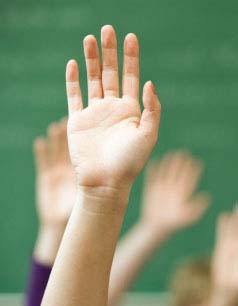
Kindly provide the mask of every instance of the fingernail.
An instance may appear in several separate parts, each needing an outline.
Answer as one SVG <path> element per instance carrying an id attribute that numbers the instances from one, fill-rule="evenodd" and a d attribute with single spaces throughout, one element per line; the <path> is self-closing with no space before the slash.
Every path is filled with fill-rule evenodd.
<path id="1" fill-rule="evenodd" d="M 154 86 L 152 82 L 153 81 L 150 81 L 150 85 L 153 93 L 156 95 L 156 91 Z"/>

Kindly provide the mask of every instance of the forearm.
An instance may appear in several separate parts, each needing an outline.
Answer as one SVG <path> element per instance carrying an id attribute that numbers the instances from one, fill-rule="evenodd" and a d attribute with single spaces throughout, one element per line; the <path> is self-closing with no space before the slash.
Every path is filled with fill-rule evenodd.
<path id="1" fill-rule="evenodd" d="M 167 234 L 162 232 L 159 236 L 154 234 L 142 224 L 138 223 L 133 227 L 125 237 L 119 243 L 117 247 L 113 261 L 111 273 L 110 278 L 109 289 L 109 293 L 108 306 L 115 306 L 120 299 L 122 295 L 128 288 L 136 277 L 145 264 L 150 258 L 152 256 L 156 249 L 158 249 L 167 238 Z"/>
<path id="2" fill-rule="evenodd" d="M 109 278 L 112 260 L 116 243 L 123 219 L 128 196 L 119 199 L 117 194 L 111 197 L 103 197 L 103 190 L 100 195 L 80 193 L 76 205 L 75 205 L 65 232 L 51 275 L 43 300 L 42 305 L 52 306 L 56 305 L 61 306 L 75 305 L 89 306 L 93 305 L 104 306 L 107 304 Z"/>

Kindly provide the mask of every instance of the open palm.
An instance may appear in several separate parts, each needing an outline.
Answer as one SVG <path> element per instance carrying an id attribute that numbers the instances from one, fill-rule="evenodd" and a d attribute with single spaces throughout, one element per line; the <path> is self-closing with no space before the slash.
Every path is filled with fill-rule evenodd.
<path id="1" fill-rule="evenodd" d="M 63 121 L 51 124 L 48 129 L 48 133 L 47 137 L 40 137 L 35 140 L 34 146 L 37 178 L 36 188 L 38 212 L 41 224 L 48 226 L 66 225 L 74 204 L 75 203 L 76 193 L 75 174 L 72 166 L 70 162 L 67 142 L 66 125 L 66 120 L 64 119 Z"/>
<path id="2" fill-rule="evenodd" d="M 147 173 L 146 186 L 144 196 L 144 202 L 142 214 L 142 220 L 155 231 L 159 232 L 163 231 L 171 233 L 195 223 L 204 213 L 208 207 L 210 200 L 210 198 L 208 194 L 204 192 L 194 193 L 197 187 L 202 171 L 201 162 L 189 154 L 182 151 L 178 151 L 173 153 L 168 154 L 162 159 L 160 163 L 152 163 L 149 167 Z"/>
<path id="3" fill-rule="evenodd" d="M 118 63 L 117 58 L 117 45 L 115 32 L 111 26 L 103 26 L 101 33 L 102 55 L 102 70 L 100 62 L 97 42 L 94 36 L 90 35 L 84 39 L 84 49 L 87 69 L 88 87 L 88 107 L 84 108 L 78 78 L 78 66 L 74 60 L 69 61 L 66 71 L 66 79 L 69 110 L 68 136 L 71 159 L 77 173 L 79 184 L 85 186 L 108 186 L 112 187 L 132 181 L 144 165 L 157 139 L 160 114 L 160 104 L 150 81 L 145 84 L 143 91 L 143 100 L 144 110 L 141 114 L 139 99 L 139 48 L 137 39 L 134 34 L 128 34 L 125 39 L 124 46 L 124 56 L 122 90 L 122 97 L 119 98 Z"/>

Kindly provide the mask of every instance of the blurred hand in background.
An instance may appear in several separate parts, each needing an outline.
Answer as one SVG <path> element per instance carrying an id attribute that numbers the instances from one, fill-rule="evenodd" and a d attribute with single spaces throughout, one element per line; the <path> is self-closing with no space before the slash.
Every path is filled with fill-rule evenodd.
<path id="1" fill-rule="evenodd" d="M 76 193 L 76 183 L 75 174 L 69 158 L 67 139 L 67 120 L 64 119 L 56 123 L 52 123 L 48 128 L 46 137 L 41 137 L 36 139 L 34 145 L 34 150 L 36 170 L 36 192 L 37 208 L 39 219 L 39 231 L 34 253 L 34 257 L 39 261 L 46 264 L 52 265 L 56 256 L 60 242 L 62 237 L 69 217 L 75 201 Z"/>
<path id="2" fill-rule="evenodd" d="M 205 193 L 194 194 L 200 179 L 203 169 L 201 161 L 189 154 L 182 151 L 178 151 L 167 155 L 159 162 L 151 162 L 147 169 L 145 180 L 145 188 L 141 216 L 137 223 L 129 233 L 119 243 L 114 260 L 111 274 L 109 296 L 109 304 L 114 305 L 129 286 L 142 267 L 155 250 L 159 248 L 166 239 L 175 232 L 196 222 L 204 213 L 209 205 L 210 197 Z M 36 176 L 37 174 L 36 190 L 38 211 L 40 223 L 38 236 L 33 257 L 40 263 L 52 266 L 54 262 L 62 237 L 75 200 L 76 192 L 76 185 L 74 171 L 70 162 L 67 144 L 66 131 L 66 119 L 49 126 L 46 138 L 37 138 L 35 144 Z"/>
<path id="3" fill-rule="evenodd" d="M 187 152 L 183 151 L 178 151 L 168 154 L 159 162 L 152 162 L 147 169 L 145 181 L 145 187 L 143 201 L 143 206 L 140 220 L 141 224 L 150 231 L 151 235 L 171 234 L 179 230 L 191 225 L 200 219 L 209 206 L 210 200 L 210 195 L 204 192 L 195 193 L 199 183 L 203 169 L 202 162 Z"/>
<path id="4" fill-rule="evenodd" d="M 210 202 L 210 196 L 203 192 L 195 193 L 203 170 L 201 161 L 186 152 L 180 151 L 168 154 L 159 162 L 152 162 L 147 168 L 145 180 L 145 187 L 143 199 L 141 215 L 137 223 L 119 243 L 114 259 L 111 274 L 109 296 L 109 305 L 114 305 L 120 298 L 122 294 L 131 284 L 140 270 L 156 249 L 160 247 L 164 241 L 177 231 L 193 224 L 201 218 L 208 207 Z"/>

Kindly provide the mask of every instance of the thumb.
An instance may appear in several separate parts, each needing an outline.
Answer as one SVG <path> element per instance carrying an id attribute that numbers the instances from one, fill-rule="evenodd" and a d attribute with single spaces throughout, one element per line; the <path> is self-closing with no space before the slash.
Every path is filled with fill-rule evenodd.
<path id="1" fill-rule="evenodd" d="M 189 207 L 189 214 L 190 223 L 194 223 L 200 219 L 208 208 L 211 202 L 211 197 L 208 193 L 204 192 L 200 192 L 200 193 L 193 197 L 191 201 L 188 203 Z"/>
<path id="2" fill-rule="evenodd" d="M 157 136 L 158 132 L 159 124 L 160 120 L 161 106 L 158 97 L 157 97 L 153 83 L 149 81 L 145 83 L 143 90 L 143 101 L 144 109 L 142 113 L 140 124 L 139 128 L 143 130 L 147 134 L 153 134 Z"/>

